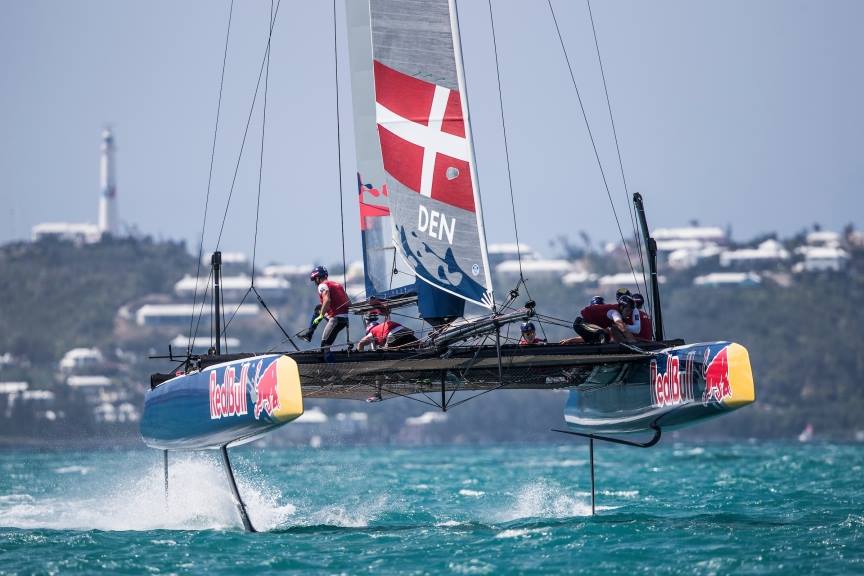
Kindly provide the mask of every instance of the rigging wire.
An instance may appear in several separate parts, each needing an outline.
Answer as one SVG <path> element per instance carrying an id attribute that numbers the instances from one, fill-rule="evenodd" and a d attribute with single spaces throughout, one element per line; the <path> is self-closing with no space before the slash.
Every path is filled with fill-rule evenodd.
<path id="1" fill-rule="evenodd" d="M 495 57 L 495 65 L 501 124 L 505 154 L 505 161 L 513 222 L 514 233 L 516 241 L 518 263 L 519 267 L 519 281 L 516 285 L 523 284 L 529 300 L 531 297 L 523 271 L 522 262 L 521 243 L 519 237 L 517 218 L 517 212 L 515 206 L 515 198 L 513 187 L 508 140 L 506 126 L 500 72 L 500 67 L 492 5 L 491 0 L 487 0 L 493 44 L 493 50 Z M 541 329 L 545 338 L 545 329 L 541 323 Z"/>
<path id="2" fill-rule="evenodd" d="M 552 6 L 551 0 L 547 0 L 558 38 L 561 46 L 571 79 L 583 117 L 585 124 L 603 182 L 618 229 L 619 233 L 631 271 L 633 275 L 634 282 L 638 288 L 638 284 L 635 269 L 627 245 L 608 182 L 590 126 L 581 96 L 563 39 L 554 10 Z"/>
<path id="3" fill-rule="evenodd" d="M 216 244 L 216 251 L 219 248 L 224 230 L 239 171 L 239 169 L 246 143 L 251 122 L 257 100 L 266 62 L 270 52 L 272 35 L 281 2 L 281 0 L 277 0 L 276 6 L 270 26 L 270 35 L 266 47 L 265 54 L 262 58 L 253 98 L 248 115 L 240 148 L 237 159 L 221 224 Z"/>
<path id="4" fill-rule="evenodd" d="M 625 204 L 628 208 L 639 257 L 645 292 L 647 298 L 648 286 L 641 238 L 637 230 L 636 218 L 627 183 L 618 137 L 611 106 L 611 100 L 609 95 L 608 88 L 601 56 L 597 34 L 590 0 L 586 0 L 596 51 L 597 57 L 602 79 L 609 117 L 614 139 L 620 171 L 624 189 L 625 200 Z M 637 281 L 637 289 L 642 290 L 640 289 Z"/>
<path id="5" fill-rule="evenodd" d="M 265 84 L 262 109 L 262 117 L 261 136 L 259 160 L 257 196 L 252 265 L 251 280 L 251 287 L 254 287 L 256 271 L 257 244 L 259 227 L 261 198 L 263 174 L 263 168 L 265 144 L 267 101 L 269 86 L 270 50 L 268 49 L 266 54 L 265 75 Z M 268 48 L 272 39 L 274 12 L 274 2 L 271 0 L 270 5 Z"/>
<path id="6" fill-rule="evenodd" d="M 215 124 L 212 142 L 210 162 L 206 195 L 197 262 L 195 288 L 193 294 L 193 314 L 190 318 L 189 339 L 187 346 L 187 357 L 192 352 L 194 340 L 193 332 L 194 310 L 197 298 L 201 264 L 203 256 L 203 247 L 212 181 L 216 145 L 221 107 L 225 73 L 233 12 L 234 0 L 231 0 L 224 49 Z M 200 326 L 200 314 L 197 322 Z M 197 336 L 197 327 L 195 333 Z"/>
<path id="7" fill-rule="evenodd" d="M 508 142 L 504 111 L 503 98 L 501 84 L 499 61 L 494 21 L 491 0 L 488 0 L 489 13 L 496 67 L 496 75 L 498 94 L 501 124 L 505 154 L 505 161 L 513 222 L 514 233 L 516 241 L 518 261 L 519 265 L 520 281 L 524 281 L 524 276 L 522 266 L 522 258 L 514 196 Z"/>
<path id="8" fill-rule="evenodd" d="M 342 251 L 343 277 L 343 284 L 346 293 L 348 292 L 347 275 L 347 263 L 345 245 L 344 211 L 343 200 L 342 167 L 341 142 L 340 108 L 339 89 L 339 71 L 336 0 L 333 0 L 333 34 L 334 68 L 335 99 L 336 111 L 337 160 L 338 189 L 340 214 L 340 224 Z M 347 345 L 351 346 L 350 331 L 350 326 L 345 331 Z"/>

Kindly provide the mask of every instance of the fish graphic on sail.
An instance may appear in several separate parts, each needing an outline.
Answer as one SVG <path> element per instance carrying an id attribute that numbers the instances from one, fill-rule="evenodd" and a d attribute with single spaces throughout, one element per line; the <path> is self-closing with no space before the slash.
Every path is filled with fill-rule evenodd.
<path id="1" fill-rule="evenodd" d="M 448 0 L 420 0 L 412 3 L 412 10 L 406 11 L 404 3 L 397 0 L 371 0 L 367 7 L 359 7 L 359 2 L 347 2 L 349 22 L 359 21 L 365 8 L 371 29 L 371 42 L 375 122 L 393 229 L 393 242 L 401 258 L 418 279 L 438 290 L 490 309 L 494 307 L 491 279 L 465 98 L 455 8 Z M 355 46 L 352 42 L 352 95 L 357 94 L 353 86 L 360 83 L 353 62 Z M 421 311 L 423 316 L 423 291 L 418 285 Z M 355 114 L 355 124 L 365 120 Z"/>

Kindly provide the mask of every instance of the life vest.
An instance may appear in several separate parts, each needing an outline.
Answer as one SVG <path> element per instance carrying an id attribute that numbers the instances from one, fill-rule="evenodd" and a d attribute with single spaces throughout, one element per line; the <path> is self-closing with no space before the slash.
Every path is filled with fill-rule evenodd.
<path id="1" fill-rule="evenodd" d="M 409 330 L 398 323 L 391 320 L 386 320 L 386 321 L 377 325 L 372 327 L 367 333 L 372 335 L 372 336 L 376 346 L 384 346 L 387 341 L 387 337 L 391 334 L 407 331 Z"/>
<path id="2" fill-rule="evenodd" d="M 613 310 L 618 311 L 618 304 L 599 304 L 597 305 L 590 305 L 582 309 L 580 314 L 584 321 L 601 327 L 609 330 L 615 323 L 609 318 L 608 313 Z M 625 324 L 632 325 L 633 321 L 632 316 L 629 320 L 621 315 Z M 640 316 L 640 320 L 645 317 Z M 634 314 L 638 312 L 634 310 Z"/>
<path id="3" fill-rule="evenodd" d="M 645 312 L 641 310 L 636 311 L 640 314 L 640 330 L 638 336 L 640 339 L 647 340 L 653 340 L 654 338 L 652 322 L 650 316 Z"/>
<path id="4" fill-rule="evenodd" d="M 322 284 L 326 285 L 330 296 L 330 305 L 329 309 L 325 315 L 328 319 L 333 317 L 347 314 L 349 310 L 349 306 L 350 302 L 344 289 L 339 283 L 329 280 L 325 280 Z M 323 305 L 323 295 L 319 290 L 319 300 Z"/>
<path id="5" fill-rule="evenodd" d="M 613 324 L 612 320 L 608 318 L 608 312 L 611 310 L 617 310 L 618 308 L 617 304 L 594 304 L 583 308 L 580 314 L 585 322 L 599 326 L 602 328 L 606 329 L 610 328 Z"/>

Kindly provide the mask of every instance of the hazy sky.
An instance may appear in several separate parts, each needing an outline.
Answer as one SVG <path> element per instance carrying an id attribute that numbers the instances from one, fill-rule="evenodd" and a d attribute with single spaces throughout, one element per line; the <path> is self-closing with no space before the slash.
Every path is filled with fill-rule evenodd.
<path id="1" fill-rule="evenodd" d="M 774 229 L 788 235 L 815 222 L 836 230 L 850 221 L 862 224 L 864 101 L 862 74 L 864 1 L 692 1 L 596 0 L 592 3 L 628 184 L 645 195 L 652 227 L 683 225 L 690 220 L 730 227 L 739 239 Z M 158 238 L 184 238 L 196 249 L 201 226 L 229 1 L 28 1 L 0 0 L 0 242 L 28 237 L 31 226 L 42 221 L 97 221 L 99 132 L 105 124 L 113 125 L 118 145 L 118 187 L 120 220 Z M 615 240 L 618 233 L 545 0 L 492 0 L 521 240 L 550 255 L 552 238 L 585 230 L 596 240 Z M 340 257 L 332 2 L 283 0 L 275 27 L 268 102 L 259 262 L 336 262 Z M 513 240 L 487 0 L 461 0 L 460 11 L 469 96 L 489 242 Z M 234 11 L 206 242 L 213 249 L 265 45 L 269 0 L 237 0 Z M 627 214 L 586 6 L 581 0 L 553 1 L 619 214 Z M 222 244 L 222 249 L 251 251 L 260 141 L 260 109 L 250 131 Z M 340 33 L 340 85 L 345 221 L 349 258 L 359 255 L 352 126 L 345 46 Z M 343 4 L 338 0 L 340 32 Z"/>

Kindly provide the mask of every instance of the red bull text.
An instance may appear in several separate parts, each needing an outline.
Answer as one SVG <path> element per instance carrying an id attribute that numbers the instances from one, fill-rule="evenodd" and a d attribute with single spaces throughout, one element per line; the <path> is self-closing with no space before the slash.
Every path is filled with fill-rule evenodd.
<path id="1" fill-rule="evenodd" d="M 709 360 L 710 349 L 705 349 L 705 354 L 703 367 L 705 383 L 705 389 L 702 398 L 703 405 L 713 401 L 719 402 L 733 395 L 729 377 L 728 357 L 727 354 L 728 346 L 726 346 L 715 355 L 713 359 Z"/>
<path id="2" fill-rule="evenodd" d="M 679 357 L 667 354 L 665 360 L 665 372 L 658 371 L 657 360 L 650 360 L 650 375 L 652 402 L 653 406 L 657 407 L 674 406 L 693 401 L 693 368 L 695 352 L 690 351 L 687 356 L 683 373 L 681 374 Z"/>
<path id="3" fill-rule="evenodd" d="M 230 416 L 243 415 L 248 413 L 246 386 L 248 378 L 249 363 L 242 364 L 239 382 L 235 380 L 235 366 L 229 366 L 223 370 L 223 383 L 217 383 L 217 370 L 210 370 L 209 380 L 210 419 L 219 419 Z"/>

